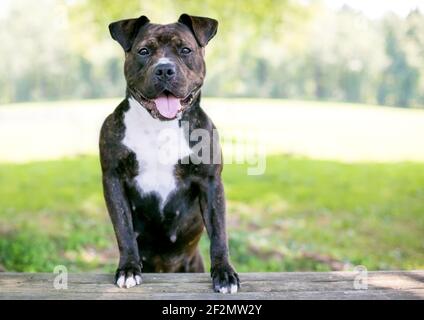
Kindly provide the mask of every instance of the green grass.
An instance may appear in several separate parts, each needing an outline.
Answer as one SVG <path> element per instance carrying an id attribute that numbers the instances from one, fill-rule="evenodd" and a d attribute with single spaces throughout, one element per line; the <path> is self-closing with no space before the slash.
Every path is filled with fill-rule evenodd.
<path id="1" fill-rule="evenodd" d="M 272 271 L 329 270 L 341 265 L 352 266 L 362 264 L 370 270 L 385 269 L 424 269 L 424 163 L 374 164 L 347 164 L 281 156 L 268 156 L 266 173 L 261 176 L 247 176 L 247 165 L 226 165 L 224 172 L 224 178 L 228 201 L 228 224 L 232 261 L 240 272 L 255 271 Z M 114 271 L 118 257 L 112 226 L 104 206 L 100 181 L 100 170 L 97 157 L 82 157 L 73 159 L 22 164 L 0 164 L 0 268 L 11 271 L 52 271 L 56 264 L 66 265 L 70 271 Z M 208 258 L 208 239 L 204 237 L 200 245 L 204 256 Z"/>

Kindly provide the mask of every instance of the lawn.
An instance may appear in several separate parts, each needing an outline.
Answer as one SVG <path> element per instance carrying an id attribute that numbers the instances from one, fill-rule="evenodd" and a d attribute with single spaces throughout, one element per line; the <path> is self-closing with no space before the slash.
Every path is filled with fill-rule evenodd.
<path id="1" fill-rule="evenodd" d="M 421 137 L 424 137 L 424 109 L 397 108 L 356 104 L 270 99 L 228 99 L 204 98 L 202 105 L 219 130 L 221 136 L 242 141 L 246 140 L 257 141 L 270 153 L 287 153 L 306 156 L 310 158 L 336 160 L 347 162 L 368 161 L 375 162 L 424 161 L 424 149 Z M 98 154 L 98 137 L 101 125 L 108 114 L 113 111 L 120 99 L 100 100 L 59 101 L 0 105 L 0 162 L 26 162 L 36 160 L 49 160 L 84 154 Z"/>
<path id="2" fill-rule="evenodd" d="M 370 270 L 387 269 L 424 269 L 424 163 L 345 163 L 277 155 L 268 156 L 265 175 L 251 176 L 246 175 L 246 165 L 227 165 L 223 173 L 228 201 L 228 226 L 232 261 L 240 272 L 266 271 L 337 270 L 361 264 Z M 115 269 L 118 256 L 112 227 L 103 202 L 98 159 L 95 155 L 76 158 L 19 164 L 0 164 L 0 269 L 11 271 L 38 271 L 51 272 L 56 264 L 66 265 L 71 272 L 86 271 L 102 271 L 111 272 Z M 203 255 L 208 259 L 208 239 L 204 237 L 201 243 Z"/>

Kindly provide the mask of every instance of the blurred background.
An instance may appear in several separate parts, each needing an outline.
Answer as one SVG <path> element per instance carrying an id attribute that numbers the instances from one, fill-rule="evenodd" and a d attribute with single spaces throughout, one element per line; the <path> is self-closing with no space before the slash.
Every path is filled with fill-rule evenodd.
<path id="1" fill-rule="evenodd" d="M 370 270 L 424 269 L 424 2 L 417 0 L 366 1 L 362 0 L 236 0 L 232 1 L 210 0 L 197 1 L 169 0 L 142 1 L 84 0 L 0 0 L 0 271 L 51 271 L 56 264 L 66 265 L 70 271 L 114 271 L 119 254 L 103 199 L 97 147 L 99 129 L 103 120 L 124 97 L 123 51 L 110 37 L 107 26 L 112 21 L 146 14 L 153 23 L 175 22 L 182 12 L 219 19 L 218 33 L 206 49 L 208 73 L 203 92 L 203 106 L 219 128 L 223 139 L 243 140 L 246 135 L 254 138 L 242 143 L 266 146 L 266 169 L 264 175 L 247 175 L 248 164 L 230 164 L 225 167 L 224 180 L 228 201 L 228 227 L 232 259 L 239 272 L 258 271 L 349 270 L 360 263 Z M 208 239 L 204 237 L 201 243 L 203 255 L 208 261 Z"/>

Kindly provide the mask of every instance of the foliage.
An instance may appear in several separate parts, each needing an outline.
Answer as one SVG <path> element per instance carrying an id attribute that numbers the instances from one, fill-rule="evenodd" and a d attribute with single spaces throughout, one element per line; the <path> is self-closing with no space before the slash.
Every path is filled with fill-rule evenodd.
<path id="1" fill-rule="evenodd" d="M 0 29 L 0 52 L 4 67 L 0 72 L 0 103 L 19 101 L 122 96 L 125 86 L 122 71 L 123 55 L 120 48 L 109 36 L 107 26 L 111 21 L 146 14 L 153 22 L 166 23 L 175 21 L 181 12 L 218 18 L 220 24 L 216 40 L 211 42 L 207 49 L 208 75 L 204 90 L 205 95 L 216 96 L 273 97 L 346 101 L 385 104 L 399 106 L 424 106 L 424 15 L 415 10 L 405 18 L 390 14 L 379 20 L 371 20 L 360 13 L 346 7 L 336 12 L 323 7 L 322 1 L 270 0 L 259 1 L 249 0 L 224 1 L 220 0 L 189 1 L 179 0 L 161 0 L 151 1 L 129 0 L 124 3 L 111 0 L 91 0 L 65 1 L 44 0 L 36 1 L 24 0 L 11 2 L 9 13 L 0 17 L 2 24 L 8 27 Z"/>

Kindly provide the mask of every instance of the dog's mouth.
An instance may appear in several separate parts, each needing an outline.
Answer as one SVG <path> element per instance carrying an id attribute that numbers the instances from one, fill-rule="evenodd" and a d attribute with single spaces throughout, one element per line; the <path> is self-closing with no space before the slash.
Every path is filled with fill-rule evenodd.
<path id="1" fill-rule="evenodd" d="M 162 91 L 156 98 L 152 99 L 148 99 L 143 96 L 138 90 L 136 91 L 138 98 L 142 100 L 144 105 L 154 118 L 161 118 L 167 120 L 171 120 L 176 118 L 178 114 L 182 112 L 191 105 L 195 97 L 200 90 L 200 88 L 196 88 L 190 92 L 187 96 L 183 98 L 175 96 L 173 93 L 168 90 Z"/>

